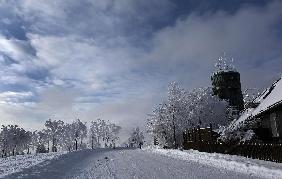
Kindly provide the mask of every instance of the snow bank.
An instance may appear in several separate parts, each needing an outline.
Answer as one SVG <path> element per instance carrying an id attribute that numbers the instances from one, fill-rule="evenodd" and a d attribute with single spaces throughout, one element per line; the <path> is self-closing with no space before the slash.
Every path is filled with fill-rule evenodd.
<path id="1" fill-rule="evenodd" d="M 33 167 L 31 166 L 37 165 L 45 161 L 51 160 L 52 159 L 57 158 L 61 155 L 67 153 L 65 152 L 57 152 L 55 153 L 51 153 L 37 154 L 21 155 L 13 156 L 5 158 L 0 158 L 0 178 L 13 173 L 21 171 L 26 168 Z"/>
<path id="2" fill-rule="evenodd" d="M 275 162 L 264 161 L 237 156 L 228 155 L 215 153 L 206 153 L 193 150 L 184 151 L 174 150 L 169 150 L 154 148 L 146 148 L 145 151 L 153 152 L 154 153 L 163 155 L 177 159 L 191 161 L 218 168 L 245 174 L 251 175 L 256 177 L 276 179 L 282 179 L 282 164 L 274 163 Z"/>

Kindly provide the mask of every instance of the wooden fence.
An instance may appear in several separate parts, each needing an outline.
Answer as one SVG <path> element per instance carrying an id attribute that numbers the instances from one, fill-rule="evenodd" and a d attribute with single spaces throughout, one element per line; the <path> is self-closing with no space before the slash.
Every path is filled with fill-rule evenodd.
<path id="1" fill-rule="evenodd" d="M 202 152 L 215 153 L 220 153 L 234 155 L 238 155 L 250 158 L 263 160 L 277 162 L 282 163 L 282 144 L 280 143 L 257 143 L 253 142 L 229 143 L 222 143 L 218 142 L 212 137 L 212 133 L 210 133 L 211 135 L 210 140 L 203 140 L 201 139 L 202 134 L 201 134 L 203 130 L 195 130 L 194 128 L 193 132 L 195 132 L 194 134 L 190 132 L 184 133 L 183 138 L 184 138 L 183 147 L 185 150 L 192 149 L 197 150 Z M 196 132 L 199 137 L 195 137 Z"/>

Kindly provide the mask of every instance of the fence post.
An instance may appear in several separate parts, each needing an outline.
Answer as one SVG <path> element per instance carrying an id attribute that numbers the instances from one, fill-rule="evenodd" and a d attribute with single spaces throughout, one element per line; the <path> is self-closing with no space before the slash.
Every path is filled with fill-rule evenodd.
<path id="1" fill-rule="evenodd" d="M 200 125 L 198 125 L 198 134 L 199 142 L 201 142 L 201 134 Z"/>
<path id="2" fill-rule="evenodd" d="M 213 140 L 213 134 L 212 127 L 212 123 L 210 123 L 210 138 L 212 142 Z"/>
<path id="3" fill-rule="evenodd" d="M 193 134 L 194 142 L 196 142 L 196 128 L 194 126 L 193 130 Z"/>

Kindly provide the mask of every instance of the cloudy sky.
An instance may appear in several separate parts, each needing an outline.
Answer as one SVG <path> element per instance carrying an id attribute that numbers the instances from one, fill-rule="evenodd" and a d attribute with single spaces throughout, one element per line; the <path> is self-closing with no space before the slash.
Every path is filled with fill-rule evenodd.
<path id="1" fill-rule="evenodd" d="M 24 127 L 33 129 L 42 127 L 44 121 L 49 118 L 70 121 L 76 118 L 88 121 L 98 118 L 114 121 L 123 126 L 126 131 L 136 125 L 143 125 L 147 115 L 155 104 L 158 104 L 165 95 L 168 82 L 177 81 L 184 87 L 188 89 L 211 85 L 210 79 L 215 61 L 224 51 L 233 56 L 237 70 L 241 72 L 242 84 L 243 88 L 263 88 L 282 75 L 282 1 L 258 0 L 127 0 L 0 0 L 0 124 L 17 123 Z"/>

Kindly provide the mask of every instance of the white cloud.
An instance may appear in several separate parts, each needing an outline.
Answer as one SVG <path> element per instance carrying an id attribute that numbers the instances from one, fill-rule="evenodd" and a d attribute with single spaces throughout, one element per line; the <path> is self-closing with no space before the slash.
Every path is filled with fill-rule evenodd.
<path id="1" fill-rule="evenodd" d="M 29 91 L 30 92 L 16 92 L 10 91 L 6 91 L 1 93 L 0 94 L 0 103 L 9 103 L 13 104 L 15 103 L 19 103 L 23 101 L 27 101 L 26 100 L 31 98 L 33 95 L 33 93 Z"/>

